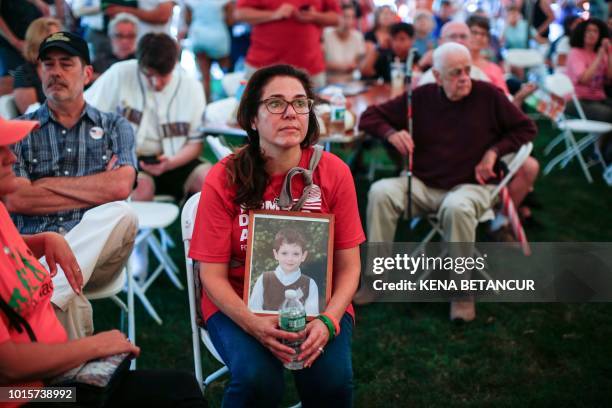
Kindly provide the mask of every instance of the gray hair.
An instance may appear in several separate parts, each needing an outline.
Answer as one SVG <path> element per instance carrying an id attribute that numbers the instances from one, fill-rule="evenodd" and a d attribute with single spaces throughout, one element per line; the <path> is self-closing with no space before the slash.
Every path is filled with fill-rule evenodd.
<path id="1" fill-rule="evenodd" d="M 432 13 L 428 10 L 424 9 L 420 9 L 415 12 L 414 21 L 415 22 L 418 20 L 423 19 L 427 19 L 434 23 L 435 25 L 435 21 L 433 13 Z"/>
<path id="2" fill-rule="evenodd" d="M 139 21 L 134 15 L 127 13 L 123 12 L 116 15 L 109 23 L 107 31 L 108 37 L 112 37 L 116 26 L 121 23 L 125 23 L 125 22 L 133 24 L 137 34 L 139 25 Z"/>
<path id="3" fill-rule="evenodd" d="M 434 50 L 433 55 L 433 67 L 436 71 L 441 72 L 447 60 L 450 55 L 459 54 L 465 54 L 470 60 L 471 56 L 469 50 L 464 46 L 458 43 L 451 42 L 445 43 Z"/>

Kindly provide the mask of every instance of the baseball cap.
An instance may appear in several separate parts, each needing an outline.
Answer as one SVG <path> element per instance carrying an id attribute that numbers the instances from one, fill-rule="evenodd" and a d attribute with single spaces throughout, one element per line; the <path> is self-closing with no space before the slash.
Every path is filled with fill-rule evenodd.
<path id="1" fill-rule="evenodd" d="M 39 54 L 38 59 L 42 59 L 50 49 L 62 49 L 71 55 L 81 57 L 86 61 L 87 65 L 91 64 L 88 45 L 83 38 L 69 32 L 61 31 L 50 35 L 42 42 L 39 48 Z"/>
<path id="2" fill-rule="evenodd" d="M 0 117 L 0 146 L 5 146 L 14 144 L 22 139 L 36 127 L 38 126 L 39 122 L 35 121 L 10 120 L 6 120 Z"/>

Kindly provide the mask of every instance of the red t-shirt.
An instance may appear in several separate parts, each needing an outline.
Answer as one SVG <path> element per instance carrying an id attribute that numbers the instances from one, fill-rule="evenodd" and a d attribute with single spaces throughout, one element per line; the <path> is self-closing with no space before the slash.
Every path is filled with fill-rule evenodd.
<path id="1" fill-rule="evenodd" d="M 242 298 L 244 282 L 244 265 L 246 254 L 248 231 L 248 212 L 233 203 L 236 188 L 229 185 L 226 169 L 227 157 L 212 168 L 205 180 L 199 205 L 189 256 L 201 262 L 220 263 L 228 263 L 232 260 L 240 261 L 240 265 L 229 269 L 229 280 L 236 293 Z M 355 188 L 350 170 L 347 165 L 334 155 L 324 152 L 313 176 L 313 182 L 321 189 L 321 199 L 305 203 L 303 211 L 335 215 L 334 226 L 334 250 L 353 248 L 366 240 L 359 216 Z M 281 211 L 277 204 L 285 175 L 273 175 L 264 194 L 262 209 Z M 203 291 L 202 296 L 202 310 L 205 321 L 219 310 Z M 296 200 L 300 198 L 304 187 L 303 177 L 297 176 L 292 179 L 292 197 Z M 299 167 L 307 168 L 313 152 L 313 148 L 303 149 Z M 349 305 L 348 312 L 353 315 L 353 308 Z"/>
<path id="2" fill-rule="evenodd" d="M 67 335 L 56 316 L 50 301 L 53 290 L 53 285 L 51 277 L 34 256 L 14 226 L 4 205 L 0 201 L 0 295 L 4 301 L 28 322 L 40 343 L 62 343 L 67 341 Z M 27 343 L 32 342 L 24 329 L 21 334 L 9 326 L 8 318 L 5 313 L 0 312 L 0 344 L 10 340 L 15 343 Z M 42 386 L 42 381 L 34 381 L 29 383 L 19 384 L 12 384 L 12 386 Z"/>
<path id="3" fill-rule="evenodd" d="M 289 64 L 305 70 L 311 75 L 319 74 L 325 70 L 325 65 L 321 43 L 322 27 L 313 23 L 302 23 L 291 17 L 286 19 L 265 23 L 253 25 L 250 39 L 251 43 L 246 56 L 246 62 L 253 67 L 258 68 L 281 63 Z M 339 5 L 337 0 L 238 0 L 236 8 L 246 7 L 262 10 L 275 10 L 285 3 L 294 5 L 298 9 L 304 6 L 310 6 L 315 10 L 321 12 L 334 11 L 340 13 Z"/>

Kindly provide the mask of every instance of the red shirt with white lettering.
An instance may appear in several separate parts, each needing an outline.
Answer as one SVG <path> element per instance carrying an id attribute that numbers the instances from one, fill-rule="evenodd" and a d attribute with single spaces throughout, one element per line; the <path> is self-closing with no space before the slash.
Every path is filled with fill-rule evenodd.
<path id="1" fill-rule="evenodd" d="M 53 290 L 53 284 L 50 276 L 29 249 L 14 225 L 4 205 L 0 201 L 0 297 L 30 324 L 38 342 L 47 344 L 67 342 L 67 335 L 56 316 L 50 301 Z M 25 329 L 19 334 L 14 328 L 9 326 L 9 320 L 5 313 L 0 312 L 0 344 L 9 341 L 16 343 L 30 343 L 31 341 Z M 42 381 L 33 381 L 28 383 L 14 384 L 8 386 L 34 386 L 39 387 L 43 385 Z"/>
<path id="2" fill-rule="evenodd" d="M 230 283 L 237 294 L 242 298 L 244 283 L 244 265 L 246 254 L 248 231 L 248 212 L 233 203 L 236 187 L 229 184 L 226 167 L 229 158 L 225 158 L 211 169 L 205 180 L 198 209 L 189 255 L 193 259 L 201 262 L 218 263 L 229 263 L 233 259 L 238 266 L 230 267 L 228 274 Z M 313 175 L 313 183 L 319 187 L 321 192 L 320 199 L 305 203 L 304 209 L 315 213 L 334 214 L 334 250 L 353 248 L 366 241 L 359 216 L 354 182 L 349 167 L 337 157 L 325 151 Z M 277 204 L 285 174 L 272 175 L 264 195 L 262 209 L 282 211 Z M 202 292 L 202 310 L 205 321 L 220 309 Z M 295 200 L 301 197 L 304 185 L 302 176 L 295 176 L 292 181 L 292 196 Z M 299 167 L 307 168 L 313 152 L 312 147 L 302 151 Z M 350 304 L 346 311 L 354 315 L 353 309 Z"/>
<path id="3" fill-rule="evenodd" d="M 253 25 L 250 40 L 250 44 L 245 61 L 253 67 L 259 68 L 275 64 L 286 63 L 305 70 L 311 75 L 322 73 L 325 69 L 325 63 L 321 43 L 322 27 L 314 23 L 302 23 L 293 17 L 289 18 Z M 273 11 L 277 9 L 283 4 L 291 4 L 297 9 L 309 6 L 314 10 L 321 12 L 333 11 L 340 13 L 339 3 L 337 0 L 238 0 L 236 8 L 250 8 Z"/>

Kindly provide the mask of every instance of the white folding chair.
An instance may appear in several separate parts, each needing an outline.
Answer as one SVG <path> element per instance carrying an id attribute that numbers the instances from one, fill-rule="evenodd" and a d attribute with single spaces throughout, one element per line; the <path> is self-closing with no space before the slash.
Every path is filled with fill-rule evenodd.
<path id="1" fill-rule="evenodd" d="M 195 220 L 197 210 L 200 197 L 200 192 L 190 198 L 183 208 L 181 216 L 182 237 L 184 243 L 188 294 L 192 335 L 192 344 L 193 350 L 195 375 L 201 388 L 203 393 L 208 385 L 229 371 L 228 370 L 214 346 L 205 328 L 198 325 L 197 320 L 197 308 L 201 305 L 196 301 L 195 284 L 195 280 L 200 278 L 194 274 L 194 262 L 188 256 Z M 223 366 L 215 371 L 204 379 L 203 374 L 201 355 L 201 341 L 215 359 L 223 365 Z"/>
<path id="2" fill-rule="evenodd" d="M 231 122 L 235 122 L 235 113 L 239 103 L 234 96 L 229 97 L 212 102 L 207 105 L 204 115 L 204 122 L 210 124 L 227 124 Z"/>
<path id="3" fill-rule="evenodd" d="M 220 160 L 229 155 L 233 152 L 231 148 L 226 145 L 223 141 L 221 137 L 215 137 L 210 135 L 206 137 L 206 141 L 211 150 L 217 159 Z"/>
<path id="4" fill-rule="evenodd" d="M 127 315 L 128 321 L 128 336 L 132 342 L 135 342 L 134 310 L 133 303 L 133 291 L 129 281 L 131 278 L 131 273 L 127 267 L 122 270 L 122 271 L 114 280 L 105 286 L 91 291 L 85 289 L 84 294 L 88 300 L 110 299 L 122 310 L 122 329 L 123 327 L 123 316 Z M 126 287 L 126 283 L 128 288 L 127 305 L 118 295 Z"/>
<path id="5" fill-rule="evenodd" d="M 8 94 L 0 96 L 0 117 L 3 117 L 5 119 L 12 119 L 16 118 L 19 114 L 18 110 L 16 105 L 14 96 L 11 94 Z"/>
<path id="6" fill-rule="evenodd" d="M 544 58 L 542 53 L 535 49 L 510 49 L 506 51 L 505 60 L 509 65 L 519 68 L 524 68 L 528 69 L 540 67 L 545 64 Z"/>
<path id="7" fill-rule="evenodd" d="M 192 332 L 192 341 L 195 375 L 202 392 L 205 393 L 206 387 L 230 371 L 223 361 L 213 344 L 207 331 L 204 327 L 198 325 L 198 315 L 197 308 L 200 308 L 199 296 L 196 296 L 196 287 L 195 283 L 199 276 L 198 272 L 194 269 L 194 261 L 188 255 L 194 227 L 197 210 L 201 193 L 197 193 L 190 198 L 183 207 L 181 218 L 182 237 L 184 243 L 188 294 L 191 326 Z M 222 366 L 205 378 L 203 378 L 203 372 L 201 354 L 201 343 L 203 343 L 207 349 L 212 355 Z M 289 407 L 292 408 L 301 408 L 301 401 Z"/>
<path id="8" fill-rule="evenodd" d="M 508 171 L 500 182 L 491 193 L 491 205 L 493 206 L 501 190 L 507 185 L 529 156 L 533 148 L 533 144 L 530 142 L 521 146 L 517 152 L 511 157 L 508 163 L 506 163 Z M 444 232 L 436 213 L 432 213 L 425 216 L 431 227 L 431 229 L 412 254 L 412 257 L 425 252 L 425 247 L 438 235 L 444 241 Z M 479 223 L 483 223 L 495 219 L 495 214 L 491 206 L 479 219 Z M 486 279 L 491 279 L 487 272 L 484 270 L 481 272 Z M 424 279 L 431 271 L 427 271 L 420 279 Z M 418 222 L 417 218 L 413 223 L 412 228 Z M 475 253 L 480 256 L 478 250 L 474 248 Z M 445 249 L 441 256 L 445 255 L 446 251 Z"/>
<path id="9" fill-rule="evenodd" d="M 91 291 L 85 290 L 84 294 L 88 300 L 111 299 L 114 303 L 118 305 L 122 312 L 121 319 L 121 328 L 124 332 L 124 325 L 125 317 L 127 314 L 128 328 L 128 337 L 133 344 L 136 344 L 135 318 L 134 307 L 134 282 L 131 274 L 131 270 L 126 266 L 116 278 L 105 286 Z M 118 294 L 124 290 L 127 283 L 127 304 L 120 299 Z M 132 369 L 136 369 L 136 359 L 133 359 L 131 365 Z"/>
<path id="10" fill-rule="evenodd" d="M 146 296 L 146 292 L 162 272 L 166 274 L 177 289 L 181 290 L 184 288 L 178 277 L 179 269 L 167 253 L 167 245 L 161 243 L 155 234 L 157 230 L 164 241 L 165 229 L 177 219 L 179 211 L 178 207 L 174 203 L 154 202 L 142 202 L 130 201 L 129 204 L 134 210 L 138 217 L 139 223 L 139 231 L 134 246 L 138 247 L 141 243 L 145 242 L 158 260 L 159 264 L 153 273 L 149 275 L 143 283 L 139 283 L 134 280 L 134 294 L 140 299 L 148 313 L 158 324 L 162 325 L 162 320 Z"/>
<path id="11" fill-rule="evenodd" d="M 238 72 L 226 73 L 221 80 L 222 87 L 227 96 L 231 97 L 235 96 L 237 91 L 240 86 L 241 81 L 245 78 L 245 72 L 240 71 Z"/>
<path id="12" fill-rule="evenodd" d="M 578 161 L 583 171 L 588 182 L 592 184 L 593 180 L 589 170 L 589 166 L 584 159 L 582 152 L 589 146 L 594 145 L 597 158 L 597 164 L 601 164 L 605 170 L 606 165 L 599 149 L 597 142 L 601 135 L 606 133 L 612 131 L 612 123 L 591 120 L 587 119 L 580 103 L 575 93 L 573 85 L 569 77 L 562 73 L 556 73 L 545 78 L 545 88 L 550 93 L 566 99 L 571 98 L 578 113 L 579 119 L 568 119 L 565 115 L 561 115 L 561 117 L 557 124 L 562 133 L 552 140 L 545 149 L 544 152 L 547 156 L 559 144 L 565 142 L 565 151 L 554 158 L 545 166 L 543 173 L 547 176 L 558 164 L 562 169 L 575 157 Z M 586 136 L 577 141 L 573 133 L 586 133 Z"/>

